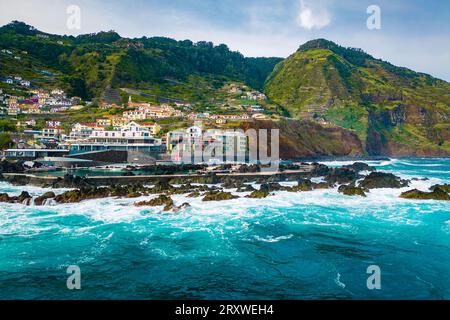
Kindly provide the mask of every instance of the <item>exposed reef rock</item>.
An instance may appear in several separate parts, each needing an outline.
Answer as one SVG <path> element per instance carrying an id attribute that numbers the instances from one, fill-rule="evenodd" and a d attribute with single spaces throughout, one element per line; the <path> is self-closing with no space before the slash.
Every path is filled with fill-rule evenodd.
<path id="1" fill-rule="evenodd" d="M 237 192 L 252 192 L 256 190 L 252 185 L 245 185 L 237 189 Z"/>
<path id="2" fill-rule="evenodd" d="M 201 193 L 199 191 L 195 191 L 187 195 L 188 198 L 196 198 L 201 196 Z"/>
<path id="3" fill-rule="evenodd" d="M 363 188 L 347 185 L 342 185 L 338 188 L 338 192 L 348 196 L 358 196 L 367 197 Z"/>
<path id="4" fill-rule="evenodd" d="M 312 191 L 313 189 L 313 184 L 310 180 L 306 179 L 301 179 L 303 180 L 298 181 L 298 185 L 295 187 L 290 188 L 289 191 Z"/>
<path id="5" fill-rule="evenodd" d="M 351 183 L 357 180 L 359 177 L 358 173 L 354 170 L 349 168 L 343 167 L 339 168 L 334 168 L 330 171 L 328 173 L 325 177 L 325 180 L 329 183 L 333 184 L 335 183 L 342 184 Z"/>
<path id="6" fill-rule="evenodd" d="M 372 167 L 365 163 L 361 162 L 356 162 L 351 165 L 346 165 L 342 167 L 344 168 L 353 169 L 354 171 L 358 173 L 362 171 L 368 171 L 372 172 L 376 171 L 376 168 Z"/>
<path id="7" fill-rule="evenodd" d="M 50 191 L 43 194 L 43 195 L 38 197 L 34 199 L 34 204 L 37 206 L 41 206 L 45 204 L 46 200 L 50 199 L 54 199 L 56 196 L 54 192 Z"/>
<path id="8" fill-rule="evenodd" d="M 172 213 L 176 213 L 182 210 L 190 207 L 190 204 L 188 203 L 183 203 L 182 205 L 178 206 L 171 205 L 167 205 L 164 207 L 164 211 Z"/>
<path id="9" fill-rule="evenodd" d="M 190 207 L 190 203 L 183 203 L 183 204 L 179 206 L 175 206 L 173 201 L 172 198 L 165 195 L 160 195 L 160 196 L 154 199 L 147 201 L 143 201 L 135 203 L 135 206 L 142 207 L 149 206 L 153 207 L 158 206 L 164 206 L 163 212 L 168 212 L 175 213 L 186 208 Z"/>
<path id="10" fill-rule="evenodd" d="M 354 164 L 337 168 L 333 168 L 317 163 L 313 163 L 311 172 L 302 172 L 298 174 L 290 175 L 285 172 L 270 175 L 262 174 L 238 176 L 230 175 L 226 176 L 213 174 L 194 176 L 195 180 L 189 179 L 193 176 L 171 178 L 164 176 L 151 182 L 152 186 L 147 186 L 140 182 L 117 184 L 107 184 L 103 186 L 90 185 L 92 180 L 86 178 L 68 175 L 53 181 L 47 186 L 75 188 L 57 195 L 53 192 L 48 192 L 34 199 L 25 191 L 19 196 L 10 197 L 7 193 L 0 194 L 0 202 L 17 203 L 40 206 L 50 203 L 54 204 L 77 203 L 81 201 L 112 197 L 125 198 L 134 198 L 152 195 L 159 195 L 155 198 L 147 201 L 136 202 L 135 206 L 164 206 L 164 211 L 176 212 L 189 206 L 188 202 L 180 206 L 175 206 L 170 196 L 183 194 L 190 198 L 196 198 L 203 197 L 202 201 L 222 201 L 235 199 L 240 197 L 224 190 L 225 189 L 236 189 L 236 192 L 249 193 L 246 198 L 265 198 L 276 192 L 306 192 L 318 189 L 328 189 L 340 185 L 338 191 L 344 195 L 365 197 L 368 190 L 376 188 L 401 188 L 409 186 L 409 181 L 388 173 L 378 172 L 373 168 L 361 162 L 355 162 Z M 414 190 L 403 193 L 402 197 L 407 198 L 448 200 L 449 184 L 431 186 L 431 193 Z M 296 170 L 308 164 L 282 165 L 283 170 Z M 245 167 L 247 171 L 259 170 L 262 166 L 254 165 Z M 325 181 L 317 183 L 308 178 L 324 177 Z M 16 175 L 25 182 L 33 176 L 28 175 Z M 297 181 L 295 186 L 285 186 L 280 183 Z M 358 173 L 364 171 L 371 171 L 369 175 L 365 177 Z M 222 169 L 227 171 L 231 168 L 225 164 Z M 251 184 L 260 184 L 259 189 L 255 189 Z M 16 176 L 7 175 L 8 178 Z M 221 182 L 221 187 L 216 185 Z M 172 185 L 176 182 L 177 186 Z M 208 184 L 216 184 L 212 186 Z"/>
<path id="11" fill-rule="evenodd" d="M 445 184 L 443 185 L 435 185 L 430 188 L 430 190 L 434 191 L 437 188 L 439 188 L 444 191 L 448 193 L 450 193 L 450 184 Z"/>
<path id="12" fill-rule="evenodd" d="M 251 193 L 251 194 L 246 197 L 248 198 L 253 198 L 258 199 L 265 198 L 270 195 L 270 192 L 266 189 L 259 189 L 261 190 L 256 190 Z"/>
<path id="13" fill-rule="evenodd" d="M 91 185 L 87 179 L 82 177 L 67 174 L 62 177 L 63 178 L 58 178 L 57 181 L 53 182 L 51 186 L 53 188 L 75 188 L 90 187 Z"/>
<path id="14" fill-rule="evenodd" d="M 405 192 L 400 195 L 401 198 L 407 199 L 411 199 L 432 200 L 444 200 L 449 201 L 450 197 L 448 193 L 439 187 L 435 186 L 432 192 L 425 192 L 415 189 Z"/>
<path id="15" fill-rule="evenodd" d="M 32 198 L 30 194 L 28 192 L 24 191 L 18 196 L 14 196 L 10 197 L 7 193 L 1 193 L 0 196 L 0 202 L 11 203 L 16 203 L 20 204 L 29 205 L 31 204 Z"/>
<path id="16" fill-rule="evenodd" d="M 236 196 L 229 192 L 217 191 L 208 191 L 204 196 L 203 201 L 219 201 L 230 200 L 235 199 L 240 197 Z"/>
<path id="17" fill-rule="evenodd" d="M 409 186 L 409 181 L 402 179 L 390 173 L 377 172 L 373 172 L 365 177 L 364 180 L 359 183 L 359 187 L 367 189 L 384 188 L 401 188 Z"/>
<path id="18" fill-rule="evenodd" d="M 327 166 L 323 164 L 317 163 L 313 163 L 313 168 L 310 174 L 311 177 L 316 177 L 325 176 L 329 174 L 329 173 L 332 169 Z"/>
<path id="19" fill-rule="evenodd" d="M 3 161 L 0 161 L 0 177 L 2 173 L 23 173 L 25 170 L 25 168 L 22 162 L 13 162 L 5 160 L 1 160 Z"/>
<path id="20" fill-rule="evenodd" d="M 173 206 L 173 200 L 169 197 L 165 195 L 160 195 L 160 196 L 154 199 L 147 201 L 143 201 L 135 203 L 135 206 L 141 207 L 144 206 L 165 206 L 165 208 L 169 208 Z"/>

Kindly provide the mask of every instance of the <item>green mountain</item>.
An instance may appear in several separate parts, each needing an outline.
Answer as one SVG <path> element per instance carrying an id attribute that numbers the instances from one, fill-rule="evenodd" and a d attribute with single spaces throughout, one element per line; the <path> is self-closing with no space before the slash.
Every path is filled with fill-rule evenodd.
<path id="1" fill-rule="evenodd" d="M 168 96 L 173 86 L 175 92 L 180 90 L 175 84 L 187 83 L 187 88 L 182 89 L 195 96 L 194 87 L 206 80 L 214 86 L 221 86 L 226 80 L 242 82 L 253 88 L 262 89 L 265 80 L 281 58 L 247 58 L 237 52 L 230 51 L 226 45 L 215 46 L 210 42 L 202 42 L 194 43 L 188 40 L 180 41 L 162 37 L 123 38 L 113 31 L 76 36 L 61 36 L 44 33 L 22 22 L 15 21 L 0 28 L 0 49 L 13 49 L 15 54 L 19 55 L 22 60 L 17 60 L 12 56 L 0 60 L 2 74 L 21 74 L 39 85 L 62 86 L 72 95 L 80 96 L 87 99 L 100 98 L 106 95 L 111 96 L 110 88 L 131 87 L 137 89 L 147 89 L 152 86 L 160 91 L 160 85 Z"/>
<path id="2" fill-rule="evenodd" d="M 200 104 L 199 108 L 213 104 L 217 110 L 224 100 L 223 86 L 231 80 L 265 92 L 269 99 L 270 111 L 309 123 L 322 124 L 322 129 L 340 133 L 346 130 L 352 133 L 350 141 L 355 146 L 353 135 L 360 140 L 362 149 L 352 148 L 350 154 L 386 155 L 405 156 L 450 156 L 450 84 L 425 74 L 399 67 L 373 57 L 359 49 L 345 48 L 324 39 L 310 41 L 300 46 L 297 52 L 284 60 L 280 58 L 248 58 L 222 44 L 216 46 L 209 42 L 176 41 L 172 39 L 159 37 L 124 38 L 113 31 L 75 36 L 63 36 L 44 33 L 24 23 L 15 21 L 0 28 L 0 50 L 5 49 L 14 52 L 10 54 L 0 52 L 0 76 L 19 75 L 32 81 L 33 86 L 48 88 L 61 87 L 72 96 L 118 103 L 127 99 L 129 94 L 137 93 L 140 98 L 161 101 L 181 100 Z M 293 146 L 303 144 L 304 130 L 290 123 L 292 134 L 286 136 L 287 144 Z M 328 146 L 323 152 L 333 154 L 345 149 Z M 320 149 L 326 139 L 318 141 Z M 314 132 L 318 132 L 320 128 L 314 125 Z M 346 143 L 337 139 L 333 143 Z"/>
<path id="3" fill-rule="evenodd" d="M 371 155 L 415 155 L 419 156 L 438 155 L 450 155 L 450 84 L 425 74 L 394 66 L 387 62 L 376 59 L 359 49 L 345 48 L 323 38 L 305 43 L 292 55 L 278 64 L 266 82 L 265 91 L 270 99 L 287 109 L 293 118 L 302 119 L 314 119 L 328 122 L 355 131 L 365 147 L 366 152 Z"/>

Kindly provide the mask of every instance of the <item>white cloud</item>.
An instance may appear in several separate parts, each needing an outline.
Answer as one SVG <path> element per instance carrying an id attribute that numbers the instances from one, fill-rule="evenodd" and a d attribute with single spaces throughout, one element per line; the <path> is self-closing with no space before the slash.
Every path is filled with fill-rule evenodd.
<path id="1" fill-rule="evenodd" d="M 298 25 L 304 28 L 309 30 L 314 29 L 320 29 L 330 24 L 331 18 L 329 13 L 326 8 L 322 7 L 312 6 L 310 4 L 306 4 L 304 0 L 300 0 L 300 11 L 298 15 L 297 20 Z"/>

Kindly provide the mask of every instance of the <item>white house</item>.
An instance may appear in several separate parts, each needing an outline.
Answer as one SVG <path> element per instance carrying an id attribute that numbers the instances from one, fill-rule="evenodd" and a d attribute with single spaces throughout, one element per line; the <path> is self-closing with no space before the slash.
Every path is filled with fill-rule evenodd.
<path id="1" fill-rule="evenodd" d="M 30 81 L 25 80 L 21 80 L 20 83 L 21 86 L 26 87 L 30 87 Z"/>
<path id="2" fill-rule="evenodd" d="M 50 121 L 46 121 L 46 126 L 49 127 L 59 127 L 61 126 L 61 122 L 60 121 L 56 121 L 52 120 Z"/>
<path id="3" fill-rule="evenodd" d="M 161 139 L 155 139 L 150 133 L 148 129 L 140 126 L 134 122 L 132 122 L 118 130 L 94 130 L 88 138 L 82 142 L 71 144 L 71 150 L 75 152 L 84 152 L 104 150 L 118 150 L 149 151 L 161 151 L 162 143 Z"/>

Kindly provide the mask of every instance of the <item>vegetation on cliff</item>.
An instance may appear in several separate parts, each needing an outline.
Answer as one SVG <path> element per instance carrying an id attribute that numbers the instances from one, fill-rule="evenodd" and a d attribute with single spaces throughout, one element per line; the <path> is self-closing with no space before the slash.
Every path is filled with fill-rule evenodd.
<path id="1" fill-rule="evenodd" d="M 399 67 L 373 57 L 359 49 L 342 47 L 328 40 L 320 39 L 307 42 L 288 58 L 248 58 L 222 44 L 218 45 L 208 42 L 179 41 L 161 37 L 124 38 L 113 31 L 76 36 L 63 36 L 44 33 L 24 23 L 15 21 L 0 28 L 0 49 L 13 50 L 14 55 L 2 54 L 0 69 L 3 75 L 19 75 L 31 81 L 33 86 L 47 88 L 62 88 L 70 95 L 86 99 L 113 100 L 122 103 L 131 95 L 153 102 L 180 101 L 199 103 L 193 111 L 205 111 L 217 113 L 224 101 L 224 85 L 232 81 L 256 89 L 263 89 L 269 98 L 267 113 L 292 117 L 303 122 L 287 121 L 271 125 L 282 129 L 283 154 L 296 156 L 333 155 L 449 156 L 450 152 L 450 84 L 425 74 Z M 108 113 L 94 104 L 88 109 L 62 115 L 76 122 L 88 122 Z M 7 124 L 0 124 L 0 131 L 8 131 Z"/>
<path id="2" fill-rule="evenodd" d="M 86 98 L 101 97 L 107 87 L 129 87 L 138 88 L 162 84 L 167 84 L 167 80 L 186 81 L 192 75 L 198 76 L 200 82 L 204 76 L 219 82 L 225 79 L 241 81 L 255 88 L 261 88 L 268 75 L 281 58 L 247 58 L 237 52 L 233 52 L 224 44 L 217 45 L 203 41 L 195 43 L 189 40 L 181 41 L 160 37 L 128 39 L 122 37 L 113 31 L 76 36 L 63 36 L 44 33 L 22 22 L 15 21 L 0 28 L 0 49 L 16 49 L 23 53 L 23 60 L 7 59 L 0 59 L 0 68 L 7 74 L 20 74 L 42 85 L 62 85 L 70 94 Z"/>
<path id="3" fill-rule="evenodd" d="M 292 117 L 300 119 L 308 118 L 327 122 L 355 131 L 363 143 L 366 153 L 373 155 L 450 155 L 449 127 L 450 107 L 450 84 L 422 73 L 418 73 L 408 69 L 394 66 L 387 62 L 376 59 L 359 49 L 345 48 L 325 39 L 317 39 L 302 45 L 297 52 L 278 64 L 266 82 L 265 91 L 269 98 L 289 111 Z"/>

